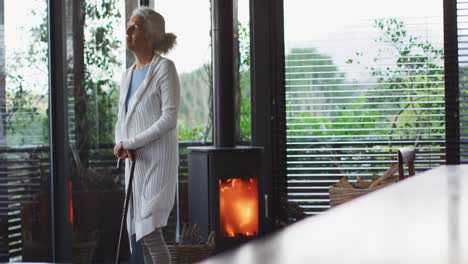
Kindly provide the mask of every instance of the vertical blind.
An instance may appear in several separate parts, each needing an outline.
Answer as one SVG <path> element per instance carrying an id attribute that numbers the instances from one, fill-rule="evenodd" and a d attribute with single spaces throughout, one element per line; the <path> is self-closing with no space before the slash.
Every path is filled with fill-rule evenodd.
<path id="1" fill-rule="evenodd" d="M 381 175 L 393 164 L 397 162 L 396 148 L 407 146 L 415 146 L 417 150 L 416 168 L 419 172 L 445 162 L 445 133 L 443 31 L 442 17 L 422 17 L 418 18 L 390 18 L 367 20 L 345 28 L 342 34 L 324 39 L 316 39 L 299 43 L 286 43 L 285 72 L 286 76 L 287 172 L 288 200 L 299 204 L 307 214 L 317 214 L 329 208 L 328 187 L 346 175 L 352 181 L 358 178 L 367 179 L 373 175 Z"/>

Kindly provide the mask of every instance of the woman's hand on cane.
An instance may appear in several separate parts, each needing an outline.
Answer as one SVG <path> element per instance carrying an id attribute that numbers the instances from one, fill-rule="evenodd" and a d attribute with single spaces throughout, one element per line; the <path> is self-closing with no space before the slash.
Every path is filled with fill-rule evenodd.
<path id="1" fill-rule="evenodd" d="M 117 143 L 114 147 L 114 154 L 116 158 L 122 159 L 126 158 L 125 154 L 125 148 L 124 150 L 122 142 Z"/>
<path id="2" fill-rule="evenodd" d="M 136 154 L 135 150 L 125 149 L 124 148 L 122 142 L 120 142 L 114 146 L 114 155 L 119 159 L 123 159 L 128 158 L 133 161 L 135 158 Z"/>
<path id="3" fill-rule="evenodd" d="M 136 152 L 135 150 L 131 150 L 127 149 L 126 151 L 125 149 L 125 156 L 129 158 L 132 161 L 134 161 L 136 157 Z"/>

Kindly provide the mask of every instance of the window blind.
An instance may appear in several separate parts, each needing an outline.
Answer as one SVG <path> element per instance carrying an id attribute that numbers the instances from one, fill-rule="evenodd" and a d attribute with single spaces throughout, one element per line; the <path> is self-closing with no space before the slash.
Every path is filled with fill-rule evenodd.
<path id="1" fill-rule="evenodd" d="M 460 163 L 468 163 L 468 1 L 457 0 L 457 24 L 458 46 L 458 65 L 459 81 L 458 85 L 459 91 L 459 113 L 460 135 Z"/>
<path id="2" fill-rule="evenodd" d="M 343 29 L 342 33 L 326 38 L 300 42 L 287 42 L 285 55 L 287 132 L 287 180 L 288 200 L 299 204 L 307 214 L 317 214 L 329 208 L 328 187 L 346 175 L 353 181 L 358 178 L 367 179 L 373 175 L 381 175 L 393 164 L 397 162 L 397 148 L 405 146 L 415 146 L 417 150 L 416 171 L 425 170 L 445 162 L 445 133 L 443 31 L 442 17 L 422 17 L 418 18 L 389 18 L 366 20 Z"/>

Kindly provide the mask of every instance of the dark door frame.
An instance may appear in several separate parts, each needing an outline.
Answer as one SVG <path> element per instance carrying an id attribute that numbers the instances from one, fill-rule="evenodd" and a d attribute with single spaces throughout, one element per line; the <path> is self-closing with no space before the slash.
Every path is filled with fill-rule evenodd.
<path id="1" fill-rule="evenodd" d="M 51 250 L 52 262 L 61 263 L 72 261 L 72 227 L 69 218 L 69 192 L 68 183 L 70 172 L 69 156 L 68 121 L 66 69 L 67 69 L 66 50 L 66 34 L 65 3 L 61 0 L 48 0 L 48 4 L 49 60 L 49 104 L 50 154 L 50 194 L 51 200 L 50 209 Z"/>
<path id="2" fill-rule="evenodd" d="M 459 99 L 459 77 L 458 44 L 457 21 L 458 21 L 457 12 L 457 0 L 443 0 L 444 15 L 444 61 L 445 93 L 445 112 L 446 134 L 445 138 L 446 146 L 446 164 L 460 164 L 460 138 Z"/>
<path id="3" fill-rule="evenodd" d="M 279 219 L 283 213 L 280 205 L 282 196 L 286 194 L 286 130 L 284 72 L 284 43 L 283 0 L 250 0 L 251 64 L 251 85 L 252 89 L 251 104 L 252 136 L 252 145 L 264 147 L 263 168 L 265 204 L 266 219 L 264 225 L 266 233 L 275 229 L 275 219 Z"/>

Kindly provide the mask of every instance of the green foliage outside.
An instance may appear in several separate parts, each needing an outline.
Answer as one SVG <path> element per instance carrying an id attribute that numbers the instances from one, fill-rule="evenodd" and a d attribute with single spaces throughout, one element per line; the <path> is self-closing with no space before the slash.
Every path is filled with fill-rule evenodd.
<path id="1" fill-rule="evenodd" d="M 181 96 L 181 100 L 179 112 L 178 125 L 179 141 L 201 141 L 205 142 L 210 141 L 211 130 L 209 117 L 210 105 L 210 89 L 212 88 L 211 81 L 211 64 L 205 64 L 189 73 L 184 73 L 180 74 Z"/>
<path id="2" fill-rule="evenodd" d="M 28 34 L 28 38 L 25 38 L 27 49 L 18 49 L 13 51 L 12 55 L 6 58 L 6 92 L 5 113 L 2 113 L 6 129 L 4 129 L 2 137 L 7 139 L 7 145 L 11 146 L 40 144 L 44 144 L 48 143 L 48 98 L 46 95 L 48 90 L 47 37 L 46 10 L 46 1 L 37 1 L 32 3 L 31 16 L 36 17 L 38 21 L 43 21 L 37 26 L 33 26 L 29 28 L 25 27 L 19 29 Z"/>
<path id="3" fill-rule="evenodd" d="M 327 135 L 335 122 L 342 122 L 346 120 L 346 116 L 342 116 L 344 120 L 336 119 L 336 120 L 328 118 L 337 114 L 346 115 L 346 112 L 328 112 L 329 105 L 334 102 L 335 93 L 333 92 L 342 90 L 345 78 L 344 73 L 340 72 L 330 56 L 320 53 L 316 48 L 293 48 L 286 54 L 286 84 L 287 88 L 286 105 L 288 124 L 287 134 L 290 141 L 301 141 L 305 137 L 315 137 Z M 339 96 L 347 96 L 352 94 L 350 92 L 338 93 Z"/>
<path id="4" fill-rule="evenodd" d="M 391 134 L 390 139 L 410 139 L 418 142 L 432 122 L 431 134 L 444 133 L 443 119 L 443 109 L 436 113 L 434 108 L 443 106 L 443 102 L 428 100 L 428 96 L 439 96 L 443 101 L 443 50 L 436 48 L 430 43 L 408 34 L 404 23 L 396 19 L 375 20 L 375 27 L 380 31 L 380 37 L 374 41 L 381 47 L 378 56 L 374 57 L 375 66 L 366 67 L 369 71 L 376 84 L 372 87 L 360 87 L 354 91 L 345 84 L 346 76 L 340 73 L 330 57 L 319 53 L 314 49 L 293 49 L 287 56 L 287 76 L 288 94 L 287 98 L 288 122 L 288 136 L 290 141 L 300 141 L 310 137 L 331 136 L 331 128 L 336 141 L 370 139 Z M 355 58 L 350 58 L 346 63 L 359 64 L 364 52 L 357 50 Z M 384 60 L 392 55 L 396 61 L 393 66 Z M 329 104 L 334 102 L 341 103 L 330 111 Z M 409 134 L 407 128 L 415 128 L 418 132 Z M 440 128 L 433 128 L 436 122 L 441 123 Z M 388 113 L 389 108 L 400 109 Z M 313 64 L 313 67 L 300 67 Z M 313 98 L 313 106 L 309 105 Z M 357 137 L 341 137 L 346 135 Z M 300 90 L 304 93 L 294 93 Z M 338 97 L 349 97 L 343 99 Z"/>
<path id="5" fill-rule="evenodd" d="M 191 72 L 180 75 L 181 87 L 181 102 L 178 127 L 180 141 L 200 141 L 204 142 L 211 141 L 211 133 L 212 125 L 209 117 L 211 100 L 210 89 L 212 89 L 212 72 L 210 64 L 205 64 Z M 240 141 L 248 143 L 251 139 L 251 124 L 250 79 L 250 35 L 248 26 L 238 23 L 239 39 L 239 82 L 241 95 L 240 120 Z"/>
<path id="6" fill-rule="evenodd" d="M 387 98 L 388 105 L 376 105 L 377 109 L 383 108 L 396 107 L 401 109 L 394 118 L 388 118 L 394 132 L 392 136 L 396 138 L 406 138 L 406 128 L 418 128 L 416 141 L 427 133 L 424 129 L 431 127 L 431 134 L 440 134 L 445 132 L 444 119 L 444 84 L 443 49 L 434 47 L 431 43 L 408 34 L 405 23 L 396 19 L 381 19 L 375 21 L 375 25 L 381 32 L 381 36 L 377 41 L 388 45 L 390 52 L 396 55 L 396 64 L 393 68 L 370 67 L 372 74 L 381 85 L 377 87 L 380 91 L 371 93 L 375 96 L 394 94 L 396 90 L 405 89 L 404 95 L 409 99 L 402 101 L 397 98 Z M 379 55 L 375 60 L 377 66 L 382 59 L 385 50 L 380 50 Z M 432 114 L 439 114 L 437 117 Z M 441 110 L 433 110 L 437 108 Z"/>
<path id="7" fill-rule="evenodd" d="M 392 137 L 403 138 L 407 135 L 404 128 L 418 127 L 422 136 L 430 123 L 443 123 L 443 115 L 431 114 L 429 109 L 440 105 L 439 101 L 429 102 L 425 99 L 430 95 L 443 95 L 443 67 L 441 63 L 443 51 L 435 47 L 430 43 L 408 34 L 404 22 L 394 19 L 375 20 L 375 27 L 380 31 L 380 37 L 374 41 L 383 47 L 374 59 L 375 65 L 383 65 L 382 58 L 391 54 L 397 59 L 393 67 L 383 67 L 371 66 L 367 67 L 377 84 L 371 89 L 354 91 L 346 88 L 346 83 L 351 83 L 333 62 L 330 56 L 320 53 L 314 48 L 291 49 L 286 56 L 286 82 L 288 93 L 286 98 L 288 117 L 288 140 L 299 141 L 306 137 L 316 137 L 329 135 L 332 128 L 337 141 L 344 135 L 355 135 L 358 129 L 360 137 L 368 135 L 373 137 L 386 134 L 390 125 Z M 121 44 L 118 40 L 115 33 L 120 17 L 115 0 L 97 2 L 86 2 L 85 51 L 85 73 L 84 84 L 86 88 L 87 106 L 86 114 L 88 119 L 91 144 L 112 143 L 118 96 L 118 84 L 115 80 L 115 70 L 121 63 L 119 59 Z M 207 114 L 210 106 L 211 70 L 209 65 L 204 65 L 192 72 L 181 74 L 182 97 L 179 118 L 179 140 L 184 141 L 210 141 L 211 123 Z M 35 94 L 25 89 L 23 71 L 16 71 L 12 67 L 9 77 L 10 83 L 7 95 L 9 103 L 7 116 L 9 125 L 6 133 L 10 135 L 28 134 L 28 130 L 40 131 L 44 135 L 48 135 L 48 122 L 45 93 Z M 239 25 L 241 108 L 241 140 L 246 141 L 250 140 L 251 129 L 250 112 L 250 73 L 249 34 L 247 26 Z M 18 54 L 16 60 L 31 65 L 36 65 L 47 74 L 47 30 L 45 16 L 41 25 L 28 31 L 37 41 L 29 49 L 29 54 Z M 409 100 L 401 101 L 396 97 L 388 97 L 383 105 L 377 98 L 394 93 L 404 88 Z M 327 106 L 338 101 L 340 97 L 354 97 L 332 111 L 327 111 Z M 397 113 L 381 119 L 383 108 L 397 108 L 402 109 Z M 348 64 L 359 64 L 364 51 L 357 51 L 355 57 L 348 60 Z M 367 105 L 369 110 L 360 112 L 358 117 L 353 111 Z M 20 141 L 10 143 L 14 145 L 28 143 L 26 136 Z M 439 129 L 431 129 L 432 133 L 443 133 L 444 129 L 442 124 Z M 47 78 L 41 85 L 42 92 L 47 91 Z M 44 15 L 45 12 L 34 12 L 33 15 Z M 313 106 L 308 102 L 312 97 L 315 101 Z M 48 140 L 46 136 L 41 143 L 47 144 Z M 28 113 L 19 118 L 20 113 Z"/>
<path id="8" fill-rule="evenodd" d="M 86 104 L 84 109 L 77 109 L 75 124 L 69 124 L 77 129 L 79 135 L 87 135 L 79 139 L 88 141 L 83 145 L 90 147 L 113 143 L 114 126 L 116 118 L 118 97 L 118 84 L 116 75 L 120 75 L 118 71 L 121 64 L 122 44 L 116 36 L 122 32 L 115 30 L 120 26 L 121 15 L 117 6 L 119 0 L 107 0 L 105 1 L 84 1 L 85 20 L 84 31 L 84 54 L 83 99 Z M 30 36 L 33 41 L 28 45 L 28 54 L 17 54 L 13 61 L 24 62 L 13 65 L 35 65 L 40 68 L 44 77 L 42 82 L 34 82 L 39 88 L 40 93 L 31 93 L 31 89 L 25 89 L 24 79 L 30 77 L 23 71 L 19 71 L 14 68 L 9 68 L 10 82 L 7 94 L 9 105 L 7 120 L 8 128 L 4 133 L 9 134 L 9 144 L 13 145 L 30 144 L 48 144 L 48 72 L 47 62 L 48 38 L 46 10 L 46 3 L 40 0 L 36 0 L 41 9 L 31 10 L 31 15 L 41 17 L 43 23 L 25 30 Z M 211 141 L 211 129 L 210 110 L 212 82 L 211 65 L 205 64 L 189 73 L 180 74 L 181 86 L 181 104 L 178 127 L 180 141 Z M 251 130 L 250 111 L 250 56 L 249 31 L 248 26 L 239 24 L 240 71 L 239 76 L 241 91 L 241 112 L 240 116 L 241 136 L 241 141 L 250 141 Z M 31 130 L 41 134 L 39 141 L 32 142 L 28 136 Z M 76 101 L 70 97 L 70 110 Z M 68 50 L 74 48 L 69 45 Z"/>
<path id="9" fill-rule="evenodd" d="M 31 94 L 29 90 L 25 88 L 23 76 L 16 74 L 11 74 L 7 77 L 13 88 L 6 90 L 7 106 L 5 116 L 6 129 L 3 132 L 3 137 L 7 139 L 7 144 L 10 146 L 37 144 L 43 144 L 47 142 L 48 134 L 48 130 L 44 128 L 48 127 L 48 118 L 47 111 L 38 108 L 40 104 L 47 103 L 47 99 L 44 95 L 38 94 Z"/>
<path id="10" fill-rule="evenodd" d="M 251 94 L 250 63 L 251 59 L 250 52 L 250 34 L 249 25 L 243 25 L 242 23 L 238 23 L 239 45 L 239 57 L 240 61 L 239 72 L 239 82 L 241 98 L 240 103 L 240 142 L 251 142 Z"/>
<path id="11" fill-rule="evenodd" d="M 116 114 L 118 110 L 119 86 L 120 85 L 116 79 L 120 80 L 120 68 L 123 63 L 121 59 L 124 51 L 123 44 L 117 37 L 124 33 L 118 28 L 122 26 L 122 17 L 118 7 L 120 0 L 108 0 L 104 1 L 85 1 L 85 6 L 84 47 L 85 64 L 84 79 L 84 83 L 87 106 L 87 119 L 90 129 L 89 133 L 91 144 L 95 145 L 106 144 L 112 144 L 114 141 L 114 128 L 116 120 Z M 117 74 L 119 78 L 114 78 Z"/>
<path id="12" fill-rule="evenodd" d="M 116 30 L 119 26 L 121 16 L 117 8 L 118 0 L 108 0 L 106 1 L 86 1 L 84 5 L 86 21 L 84 29 L 85 46 L 84 53 L 84 76 L 83 83 L 85 92 L 86 112 L 77 112 L 78 120 L 88 122 L 89 130 L 87 134 L 88 139 L 92 145 L 107 144 L 112 143 L 117 109 L 118 95 L 118 85 L 114 78 L 119 70 L 123 49 Z M 48 39 L 46 2 L 37 0 L 34 4 L 40 6 L 40 9 L 31 9 L 31 16 L 41 17 L 42 24 L 24 29 L 32 40 L 28 45 L 27 53 L 17 53 L 8 60 L 14 62 L 8 69 L 7 110 L 6 131 L 9 145 L 40 144 L 48 144 L 49 125 L 48 118 Z M 31 132 L 42 135 L 39 141 L 31 141 Z M 74 102 L 73 98 L 69 98 L 70 108 Z M 30 65 L 26 68 L 21 68 L 21 65 Z M 42 77 L 36 82 L 37 75 Z M 74 47 L 68 46 L 68 51 Z M 80 116 L 87 117 L 81 120 Z"/>
<path id="13" fill-rule="evenodd" d="M 107 0 L 103 1 L 84 1 L 85 14 L 84 37 L 84 75 L 83 82 L 86 110 L 78 113 L 75 125 L 70 123 L 72 127 L 79 127 L 86 123 L 86 138 L 89 142 L 89 147 L 113 143 L 114 127 L 116 119 L 119 83 L 115 80 L 120 79 L 120 70 L 123 47 L 117 36 L 124 33 L 119 29 L 121 17 L 118 6 L 120 0 Z M 24 29 L 30 36 L 32 42 L 28 44 L 28 53 L 18 53 L 10 60 L 15 62 L 8 69 L 10 74 L 7 95 L 8 108 L 6 121 L 8 129 L 3 132 L 8 136 L 10 145 L 37 144 L 48 144 L 49 125 L 48 120 L 48 66 L 47 62 L 48 38 L 46 10 L 46 1 L 36 0 L 37 4 L 43 8 L 31 10 L 31 15 L 41 17 L 42 21 L 40 25 Z M 210 141 L 211 130 L 207 130 L 209 105 L 208 100 L 211 83 L 211 68 L 207 65 L 202 65 L 199 69 L 187 74 L 180 75 L 182 89 L 178 128 L 180 141 Z M 16 65 L 34 65 L 39 68 L 43 78 L 41 82 L 25 82 L 31 69 L 18 70 Z M 30 135 L 31 131 L 42 135 L 39 140 L 31 141 Z M 24 87 L 31 83 L 40 88 L 34 89 Z M 71 96 L 69 101 L 71 110 L 75 101 Z M 31 90 L 37 90 L 41 93 L 31 93 Z M 74 48 L 69 45 L 68 50 Z"/>

